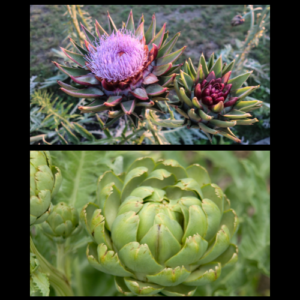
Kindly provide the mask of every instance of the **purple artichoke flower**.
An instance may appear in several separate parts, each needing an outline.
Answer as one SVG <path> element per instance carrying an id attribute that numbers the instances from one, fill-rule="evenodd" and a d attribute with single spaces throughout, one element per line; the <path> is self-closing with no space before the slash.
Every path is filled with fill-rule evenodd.
<path id="1" fill-rule="evenodd" d="M 87 107 L 81 106 L 77 107 L 83 112 L 98 112 L 108 110 L 108 117 L 114 119 L 104 126 L 108 127 L 125 113 L 134 124 L 142 117 L 145 108 L 163 112 L 158 101 L 167 101 L 169 90 L 173 85 L 176 73 L 183 64 L 173 65 L 174 61 L 178 59 L 186 47 L 170 53 L 181 33 L 176 34 L 171 40 L 167 41 L 166 23 L 156 35 L 156 20 L 154 14 L 148 30 L 144 34 L 144 20 L 142 15 L 137 28 L 135 29 L 132 12 L 130 12 L 125 28 L 118 30 L 108 13 L 109 34 L 103 29 L 97 21 L 95 25 L 97 38 L 81 24 L 81 26 L 87 38 L 85 42 L 86 51 L 72 40 L 71 41 L 80 54 L 63 49 L 64 53 L 74 62 L 80 66 L 76 68 L 66 67 L 54 62 L 58 68 L 71 77 L 72 80 L 81 86 L 80 88 L 75 87 L 59 81 L 63 91 L 74 97 L 95 98 L 96 100 Z"/>

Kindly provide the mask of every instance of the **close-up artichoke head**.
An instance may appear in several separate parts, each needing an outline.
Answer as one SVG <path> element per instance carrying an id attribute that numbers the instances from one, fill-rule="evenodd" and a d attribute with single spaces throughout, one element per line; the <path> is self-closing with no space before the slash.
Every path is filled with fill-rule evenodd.
<path id="1" fill-rule="evenodd" d="M 87 256 L 91 265 L 102 272 L 115 276 L 115 283 L 118 291 L 126 295 L 148 295 L 189 296 L 193 295 L 198 286 L 208 285 L 220 276 L 222 268 L 237 261 L 238 250 L 236 245 L 231 243 L 231 239 L 237 229 L 238 221 L 236 214 L 230 207 L 230 202 L 219 186 L 212 183 L 206 169 L 196 163 L 184 169 L 178 162 L 171 160 L 161 160 L 155 161 L 149 157 L 136 159 L 126 172 L 118 175 L 112 171 L 108 171 L 101 175 L 98 181 L 96 202 L 86 204 L 81 211 L 81 219 L 94 241 L 87 246 Z"/>
<path id="2" fill-rule="evenodd" d="M 170 104 L 184 117 L 184 123 L 189 128 L 195 128 L 200 130 L 207 135 L 210 141 L 213 135 L 219 134 L 236 142 L 242 142 L 239 138 L 234 135 L 230 128 L 239 125 L 251 125 L 259 121 L 255 118 L 251 119 L 252 115 L 248 113 L 262 106 L 262 101 L 256 100 L 247 100 L 246 97 L 260 86 L 242 86 L 252 73 L 250 71 L 232 78 L 231 75 L 235 61 L 230 62 L 228 65 L 222 63 L 222 55 L 215 61 L 213 52 L 207 63 L 203 54 L 200 57 L 199 64 L 197 70 L 190 59 L 184 63 L 184 70 L 180 70 L 180 75 L 177 76 L 174 82 L 174 86 L 179 100 Z"/>
<path id="3" fill-rule="evenodd" d="M 73 234 L 77 233 L 80 229 L 79 222 L 79 218 L 77 210 L 73 207 L 63 202 L 60 202 L 54 206 L 47 220 L 40 225 L 42 229 L 47 236 L 51 238 L 58 243 L 64 243 L 65 239 Z"/>
<path id="4" fill-rule="evenodd" d="M 48 217 L 50 213 L 52 206 L 51 199 L 57 192 L 61 184 L 62 178 L 60 170 L 58 167 L 52 165 L 51 158 L 49 151 L 30 151 L 30 225 L 38 224 L 44 222 Z"/>
<path id="5" fill-rule="evenodd" d="M 156 32 L 156 19 L 154 14 L 148 30 L 144 33 L 144 17 L 142 16 L 136 26 L 134 22 L 132 10 L 125 25 L 124 21 L 122 28 L 117 28 L 109 14 L 107 16 L 109 32 L 105 31 L 96 20 L 95 25 L 95 35 L 82 25 L 81 27 L 86 37 L 85 50 L 73 40 L 71 41 L 79 53 L 73 52 L 62 48 L 66 56 L 76 64 L 78 68 L 67 67 L 54 62 L 57 67 L 71 78 L 77 85 L 76 87 L 59 81 L 58 82 L 64 92 L 74 97 L 85 98 L 95 100 L 87 106 L 79 106 L 80 112 L 98 112 L 107 111 L 107 116 L 112 119 L 104 125 L 108 127 L 122 116 L 126 114 L 135 125 L 141 117 L 143 109 L 148 108 L 156 111 L 163 112 L 158 101 L 165 101 L 176 75 L 182 64 L 173 65 L 184 51 L 185 47 L 171 53 L 180 33 L 176 34 L 173 38 L 167 41 L 169 33 L 166 29 L 166 22 L 158 32 Z"/>

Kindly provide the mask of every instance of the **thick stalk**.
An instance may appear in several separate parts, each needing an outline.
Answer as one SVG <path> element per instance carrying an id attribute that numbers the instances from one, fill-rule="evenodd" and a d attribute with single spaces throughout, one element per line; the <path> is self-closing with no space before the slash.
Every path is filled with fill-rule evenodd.
<path id="1" fill-rule="evenodd" d="M 30 238 L 30 251 L 35 254 L 40 264 L 41 271 L 44 273 L 48 274 L 50 283 L 54 289 L 56 293 L 57 296 L 72 296 L 74 295 L 69 283 L 67 279 L 64 274 L 63 274 L 49 263 L 39 252 L 35 246 L 31 237 Z"/>
<path id="2" fill-rule="evenodd" d="M 63 243 L 57 243 L 57 255 L 56 260 L 57 258 L 57 263 L 56 265 L 57 269 L 61 271 L 64 275 L 65 273 L 65 252 L 64 254 L 65 244 Z"/>

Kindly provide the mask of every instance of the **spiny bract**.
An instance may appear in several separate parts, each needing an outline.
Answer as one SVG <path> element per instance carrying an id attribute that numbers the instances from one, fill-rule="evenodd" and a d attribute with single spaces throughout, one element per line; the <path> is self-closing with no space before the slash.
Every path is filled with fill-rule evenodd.
<path id="1" fill-rule="evenodd" d="M 87 256 L 91 265 L 101 271 L 115 276 L 117 290 L 126 295 L 154 295 L 159 293 L 169 296 L 192 296 L 198 286 L 210 284 L 219 277 L 223 266 L 237 262 L 238 248 L 229 242 L 237 229 L 238 221 L 236 214 L 230 207 L 230 202 L 219 186 L 212 183 L 206 169 L 197 164 L 191 165 L 185 169 L 174 160 L 160 160 L 156 162 L 150 157 L 136 159 L 126 172 L 118 176 L 111 171 L 105 172 L 98 180 L 96 203 L 89 203 L 83 207 L 80 217 L 94 241 L 87 246 Z"/>
<path id="2" fill-rule="evenodd" d="M 69 58 L 80 67 L 74 68 L 67 67 L 54 62 L 57 67 L 69 76 L 75 82 L 82 86 L 78 88 L 59 81 L 63 91 L 72 96 L 77 97 L 97 99 L 87 107 L 81 106 L 77 107 L 83 112 L 99 112 L 108 110 L 108 117 L 113 119 L 104 126 L 109 126 L 126 113 L 135 125 L 139 118 L 143 118 L 143 109 L 148 108 L 163 113 L 159 101 L 167 101 L 168 87 L 173 84 L 176 73 L 183 64 L 173 65 L 183 52 L 185 47 L 171 53 L 180 33 L 176 34 L 171 40 L 167 42 L 166 22 L 156 35 L 156 20 L 154 14 L 149 28 L 144 34 L 144 20 L 142 16 L 135 30 L 132 12 L 130 12 L 127 22 L 121 29 L 117 29 L 109 14 L 107 15 L 109 28 L 109 34 L 104 30 L 96 20 L 95 26 L 97 38 L 81 24 L 87 39 L 85 43 L 86 50 L 71 40 L 73 44 L 81 54 L 62 49 Z"/>
<path id="3" fill-rule="evenodd" d="M 214 52 L 207 63 L 202 53 L 200 58 L 197 70 L 196 71 L 191 60 L 185 62 L 184 71 L 180 70 L 180 75 L 175 78 L 174 85 L 179 101 L 170 103 L 185 119 L 185 124 L 190 128 L 200 128 L 208 137 L 211 141 L 211 135 L 220 134 L 237 142 L 241 142 L 232 132 L 229 128 L 237 125 L 250 125 L 259 121 L 255 118 L 251 120 L 252 115 L 247 113 L 262 106 L 262 101 L 255 100 L 247 101 L 243 101 L 249 94 L 260 86 L 251 86 L 241 87 L 251 74 L 250 72 L 242 74 L 234 78 L 230 79 L 234 61 L 227 65 L 223 65 L 221 55 L 214 63 Z"/>

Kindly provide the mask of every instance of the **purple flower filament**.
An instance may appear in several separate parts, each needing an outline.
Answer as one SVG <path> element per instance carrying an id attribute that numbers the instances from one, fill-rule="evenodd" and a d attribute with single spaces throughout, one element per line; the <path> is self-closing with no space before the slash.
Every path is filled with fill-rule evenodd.
<path id="1" fill-rule="evenodd" d="M 144 44 L 139 41 L 132 33 L 125 30 L 121 30 L 116 33 L 114 32 L 109 36 L 103 35 L 96 46 L 96 51 L 91 46 L 89 56 L 87 59 L 89 63 L 88 65 L 96 76 L 100 77 L 109 81 L 121 81 L 134 76 L 142 71 L 144 63 L 147 61 L 147 56 L 145 53 Z"/>

